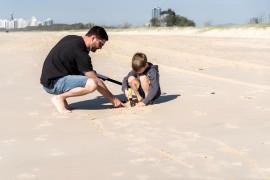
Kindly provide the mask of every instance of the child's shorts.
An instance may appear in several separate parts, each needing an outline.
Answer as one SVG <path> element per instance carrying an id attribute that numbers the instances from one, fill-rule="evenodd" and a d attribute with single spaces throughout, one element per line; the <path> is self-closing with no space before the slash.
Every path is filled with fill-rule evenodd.
<path id="1" fill-rule="evenodd" d="M 157 94 L 148 104 L 153 104 L 155 100 L 159 98 L 161 94 L 161 93 L 160 89 Z M 138 90 L 138 91 L 140 95 L 143 99 L 145 98 L 145 94 L 141 86 L 140 86 Z"/>

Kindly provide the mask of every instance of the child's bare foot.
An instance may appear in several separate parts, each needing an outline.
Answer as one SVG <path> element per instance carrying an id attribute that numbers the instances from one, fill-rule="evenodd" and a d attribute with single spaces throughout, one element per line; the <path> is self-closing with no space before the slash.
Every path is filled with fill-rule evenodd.
<path id="1" fill-rule="evenodd" d="M 138 102 L 142 102 L 143 100 L 144 99 L 140 96 L 137 96 L 137 100 Z"/>
<path id="2" fill-rule="evenodd" d="M 65 103 L 65 100 L 58 98 L 56 97 L 58 96 L 54 96 L 52 99 L 52 102 L 55 106 L 57 110 L 61 113 L 70 113 L 71 111 L 66 108 L 67 103 Z"/>

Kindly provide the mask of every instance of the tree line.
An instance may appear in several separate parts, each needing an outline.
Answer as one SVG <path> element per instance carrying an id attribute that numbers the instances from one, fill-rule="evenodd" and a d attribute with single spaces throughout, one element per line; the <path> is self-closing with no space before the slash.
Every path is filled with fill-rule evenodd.
<path id="1" fill-rule="evenodd" d="M 97 24 L 91 23 L 84 24 L 82 23 L 76 23 L 74 24 L 55 24 L 44 26 L 29 26 L 25 28 L 17 29 L 0 29 L 0 31 L 12 32 L 13 31 L 57 31 L 74 30 L 82 30 L 86 29 L 88 30 L 92 27 L 96 25 Z M 122 24 L 124 25 L 114 26 L 109 26 L 103 25 L 104 28 L 116 29 L 117 28 L 127 28 L 131 27 L 131 24 L 127 23 Z"/>
<path id="2" fill-rule="evenodd" d="M 195 22 L 183 16 L 178 15 L 171 9 L 167 9 L 169 10 L 162 11 L 160 14 L 161 18 L 152 18 L 150 21 L 151 26 L 157 27 L 164 26 L 168 27 L 175 26 L 181 26 L 179 27 L 188 26 L 196 26 Z"/>
<path id="3" fill-rule="evenodd" d="M 150 21 L 151 26 L 157 27 L 166 26 L 164 27 L 179 26 L 196 26 L 195 22 L 187 18 L 176 14 L 172 9 L 169 9 L 164 11 L 160 12 L 161 18 L 152 18 Z M 7 29 L 0 29 L 0 31 L 52 31 L 73 30 L 78 30 L 89 29 L 96 25 L 93 23 L 89 23 L 85 24 L 81 23 L 77 23 L 73 24 L 54 24 L 47 26 L 29 26 L 25 28 L 19 29 L 11 29 L 5 30 Z M 105 25 L 102 27 L 107 28 L 112 28 L 110 29 L 119 28 L 129 28 L 133 26 L 129 23 L 126 22 L 121 25 L 115 26 L 107 26 Z"/>

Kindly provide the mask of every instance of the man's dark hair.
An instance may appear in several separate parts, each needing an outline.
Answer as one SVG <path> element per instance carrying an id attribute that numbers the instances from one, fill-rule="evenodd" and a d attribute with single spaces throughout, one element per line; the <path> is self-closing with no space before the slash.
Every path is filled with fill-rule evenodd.
<path id="1" fill-rule="evenodd" d="M 91 28 L 86 35 L 87 36 L 95 35 L 97 38 L 106 40 L 107 42 L 108 40 L 108 36 L 104 28 L 99 26 L 95 26 Z"/>

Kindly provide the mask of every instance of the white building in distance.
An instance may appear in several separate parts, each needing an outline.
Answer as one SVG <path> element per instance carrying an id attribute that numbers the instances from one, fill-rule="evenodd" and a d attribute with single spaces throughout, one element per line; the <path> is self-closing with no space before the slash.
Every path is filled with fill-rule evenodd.
<path id="1" fill-rule="evenodd" d="M 25 28 L 30 25 L 30 24 L 29 20 L 25 20 L 21 18 L 17 20 L 18 22 L 18 26 L 17 27 L 18 29 Z"/>
<path id="2" fill-rule="evenodd" d="M 42 22 L 37 20 L 37 18 L 33 16 L 31 19 L 32 20 L 26 20 L 21 18 L 19 19 L 13 19 L 13 12 L 11 15 L 12 18 L 9 20 L 3 19 L 5 20 L 0 19 L 0 29 L 18 29 L 25 28 L 29 26 L 33 27 L 40 26 L 45 26 L 53 25 L 53 20 L 48 18 L 48 19 Z"/>
<path id="3" fill-rule="evenodd" d="M 49 18 L 47 20 L 43 21 L 42 25 L 44 26 L 48 26 L 53 25 L 53 20 Z"/>
<path id="4" fill-rule="evenodd" d="M 39 23 L 37 19 L 33 16 L 31 19 L 30 24 L 30 26 L 38 26 Z"/>
<path id="5" fill-rule="evenodd" d="M 0 29 L 6 29 L 6 26 L 8 25 L 6 25 L 8 21 L 9 20 L 0 20 Z"/>

